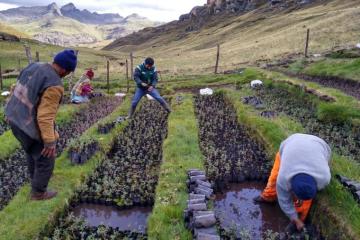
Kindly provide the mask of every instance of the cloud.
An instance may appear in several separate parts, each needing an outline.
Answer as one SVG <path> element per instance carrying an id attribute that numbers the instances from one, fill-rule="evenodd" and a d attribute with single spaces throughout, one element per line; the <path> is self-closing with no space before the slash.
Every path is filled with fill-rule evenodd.
<path id="1" fill-rule="evenodd" d="M 205 4 L 206 0 L 158 0 L 150 2 L 147 0 L 116 0 L 118 1 L 110 0 L 41 0 L 0 0 L 0 9 L 7 9 L 6 6 L 14 7 L 15 6 L 38 6 L 47 5 L 55 1 L 60 6 L 64 5 L 72 1 L 79 9 L 85 9 L 102 13 L 118 13 L 125 17 L 133 13 L 137 13 L 150 19 L 160 21 L 169 21 L 177 19 L 182 14 L 187 13 L 195 6 Z"/>

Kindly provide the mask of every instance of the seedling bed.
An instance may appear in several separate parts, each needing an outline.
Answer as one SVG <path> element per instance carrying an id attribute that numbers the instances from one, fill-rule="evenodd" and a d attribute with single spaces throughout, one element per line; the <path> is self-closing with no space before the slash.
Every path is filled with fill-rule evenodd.
<path id="1" fill-rule="evenodd" d="M 159 171 L 162 160 L 162 144 L 167 135 L 167 121 L 168 115 L 155 101 L 148 101 L 143 104 L 141 108 L 133 117 L 124 131 L 116 140 L 112 149 L 109 153 L 107 159 L 100 163 L 94 172 L 77 191 L 71 203 L 71 207 L 63 217 L 59 219 L 60 223 L 51 235 L 50 239 L 81 239 L 81 232 L 87 236 L 93 235 L 94 239 L 102 239 L 102 236 L 106 239 L 111 239 L 116 236 L 127 237 L 131 239 L 146 239 L 145 233 L 124 232 L 123 230 L 110 227 L 101 226 L 93 227 L 86 226 L 82 218 L 70 216 L 71 210 L 77 207 L 81 204 L 92 204 L 112 206 L 117 206 L 119 210 L 127 209 L 130 211 L 134 206 L 141 207 L 149 207 L 153 206 Z M 100 236 L 99 231 L 105 232 Z"/>
<path id="2" fill-rule="evenodd" d="M 258 92 L 258 96 L 266 106 L 269 109 L 276 112 L 283 113 L 293 118 L 303 125 L 308 134 L 313 134 L 322 138 L 330 144 L 339 154 L 353 158 L 357 160 L 360 155 L 360 133 L 359 129 L 354 128 L 351 123 L 343 122 L 336 123 L 336 122 L 324 119 L 326 122 L 318 120 L 318 107 L 310 99 L 307 94 L 303 95 L 299 94 L 294 94 L 280 87 L 271 87 L 266 87 L 262 90 Z M 343 114 L 341 112 L 332 114 Z"/>
<path id="3" fill-rule="evenodd" d="M 85 108 L 80 112 L 76 113 L 72 121 L 60 127 L 58 131 L 61 137 L 57 143 L 57 150 L 59 156 L 71 140 L 78 137 L 92 125 L 100 119 L 109 114 L 121 103 L 122 99 L 116 98 L 105 97 L 101 98 L 95 99 Z M 0 210 L 3 209 L 17 192 L 21 186 L 29 181 L 25 152 L 21 149 L 15 151 L 15 153 L 7 159 L 0 160 Z"/>

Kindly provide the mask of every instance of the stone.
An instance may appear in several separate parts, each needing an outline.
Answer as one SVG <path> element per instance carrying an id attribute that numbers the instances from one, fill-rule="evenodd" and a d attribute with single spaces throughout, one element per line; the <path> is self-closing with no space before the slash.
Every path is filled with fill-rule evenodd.
<path id="1" fill-rule="evenodd" d="M 206 186 L 204 187 L 212 188 L 212 184 L 209 182 L 200 180 L 196 180 L 196 183 L 199 185 Z"/>
<path id="2" fill-rule="evenodd" d="M 201 199 L 205 200 L 206 196 L 202 194 L 195 194 L 191 193 L 189 196 L 189 199 L 192 200 L 197 199 Z"/>
<path id="3" fill-rule="evenodd" d="M 197 170 L 195 171 L 189 171 L 188 175 L 189 173 L 189 176 L 194 176 L 205 175 L 205 173 L 206 172 Z"/>
<path id="4" fill-rule="evenodd" d="M 187 200 L 187 204 L 190 204 L 188 205 L 192 204 L 196 204 L 205 203 L 205 199 L 194 199 L 192 200 Z"/>
<path id="5" fill-rule="evenodd" d="M 200 233 L 199 233 L 196 238 L 196 240 L 220 240 L 220 236 L 214 234 Z"/>
<path id="6" fill-rule="evenodd" d="M 205 215 L 214 214 L 214 211 L 194 211 L 193 213 L 194 217 L 201 216 Z"/>
<path id="7" fill-rule="evenodd" d="M 204 203 L 200 204 L 189 204 L 188 206 L 188 210 L 191 211 L 202 211 L 207 210 L 207 205 Z"/>
<path id="8" fill-rule="evenodd" d="M 190 179 L 191 182 L 196 182 L 196 180 L 206 180 L 206 176 L 204 175 L 199 175 L 197 176 L 191 176 Z"/>
<path id="9" fill-rule="evenodd" d="M 194 219 L 194 226 L 198 228 L 205 228 L 214 226 L 216 223 L 216 219 L 214 213 L 211 214 L 198 216 L 195 216 Z"/>
<path id="10" fill-rule="evenodd" d="M 200 235 L 205 234 L 209 235 L 218 236 L 217 230 L 216 227 L 212 226 L 214 227 L 206 228 L 195 228 L 194 231 L 194 236 L 197 237 Z"/>

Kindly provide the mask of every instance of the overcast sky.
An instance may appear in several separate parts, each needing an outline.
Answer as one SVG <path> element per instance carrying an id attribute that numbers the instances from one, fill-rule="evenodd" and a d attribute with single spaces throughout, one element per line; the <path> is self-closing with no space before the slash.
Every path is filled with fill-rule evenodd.
<path id="1" fill-rule="evenodd" d="M 55 1 L 60 7 L 70 2 L 74 3 L 78 9 L 87 9 L 90 11 L 95 11 L 101 13 L 118 13 L 123 16 L 127 16 L 133 13 L 137 13 L 150 19 L 165 22 L 175 20 L 182 14 L 187 13 L 195 6 L 206 4 L 206 0 L 156 0 L 152 1 L 146 0 L 71 0 L 56 0 Z M 22 6 L 38 6 L 47 5 L 54 2 L 54 0 L 0 0 L 0 10 L 4 10 L 15 7 Z"/>

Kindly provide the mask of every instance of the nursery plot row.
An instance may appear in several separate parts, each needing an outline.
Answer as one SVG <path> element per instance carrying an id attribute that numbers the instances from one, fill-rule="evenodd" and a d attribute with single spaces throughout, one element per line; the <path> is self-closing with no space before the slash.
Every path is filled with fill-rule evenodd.
<path id="1" fill-rule="evenodd" d="M 195 98 L 196 112 L 199 124 L 199 130 L 200 148 L 206 158 L 205 165 L 206 171 L 208 176 L 211 180 L 216 182 L 216 190 L 222 190 L 225 184 L 231 182 L 242 182 L 245 180 L 255 180 L 266 181 L 269 171 L 270 165 L 264 149 L 259 143 L 248 134 L 244 126 L 240 125 L 237 120 L 236 112 L 230 101 L 225 98 L 222 94 L 217 94 L 212 96 L 198 96 Z"/>
<path id="2" fill-rule="evenodd" d="M 357 160 L 360 155 L 360 133 L 359 129 L 354 128 L 351 124 L 346 122 L 338 123 L 331 121 L 323 122 L 318 119 L 317 111 L 317 107 L 311 100 L 299 95 L 290 93 L 289 91 L 279 87 L 268 87 L 261 90 L 258 95 L 260 98 L 268 108 L 274 111 L 283 113 L 299 121 L 304 127 L 307 133 L 316 135 L 326 140 L 336 151 L 342 155 L 351 157 Z M 335 114 L 342 114 L 340 113 L 332 113 Z"/>
<path id="3" fill-rule="evenodd" d="M 87 106 L 75 115 L 71 121 L 58 129 L 59 135 L 61 136 L 57 144 L 57 153 L 60 155 L 71 140 L 76 138 L 79 136 L 92 125 L 100 119 L 108 115 L 121 103 L 122 99 L 116 98 L 105 97 L 103 98 L 95 99 Z M 0 210 L 3 209 L 17 192 L 21 186 L 29 181 L 25 152 L 19 148 L 9 159 L 0 160 Z"/>
<path id="4" fill-rule="evenodd" d="M 313 76 L 302 74 L 294 74 L 286 73 L 290 76 L 299 78 L 304 79 L 304 80 L 318 83 L 326 87 L 333 88 L 337 89 L 345 93 L 358 99 L 360 99 L 360 82 L 355 80 L 349 79 L 344 79 L 339 77 L 333 76 Z"/>
<path id="5" fill-rule="evenodd" d="M 154 202 L 155 190 L 158 180 L 159 171 L 162 160 L 162 144 L 167 135 L 167 118 L 168 114 L 162 110 L 158 103 L 151 101 L 147 101 L 142 106 L 116 141 L 107 159 L 100 164 L 83 186 L 79 188 L 72 202 L 67 215 L 59 220 L 60 224 L 48 239 L 121 239 L 125 237 L 132 239 L 141 239 L 146 238 L 146 234 L 138 229 L 128 229 L 126 232 L 122 227 L 106 226 L 94 226 L 94 220 L 92 215 L 78 215 L 81 217 L 74 217 L 72 211 L 85 212 L 84 207 L 88 213 L 91 208 L 104 208 L 104 205 L 111 206 L 118 209 L 119 213 L 116 215 L 122 215 L 121 210 L 130 212 L 140 210 L 136 208 L 132 210 L 133 206 L 152 206 Z M 148 216 L 148 214 L 138 214 L 139 218 L 143 218 Z M 100 213 L 96 216 L 103 218 L 103 214 Z M 109 214 L 107 218 L 111 218 L 114 214 Z M 138 219 L 140 224 L 145 219 Z"/>
<path id="6" fill-rule="evenodd" d="M 5 131 L 9 130 L 9 126 L 6 122 L 1 119 L 0 120 L 0 135 L 2 135 Z"/>

